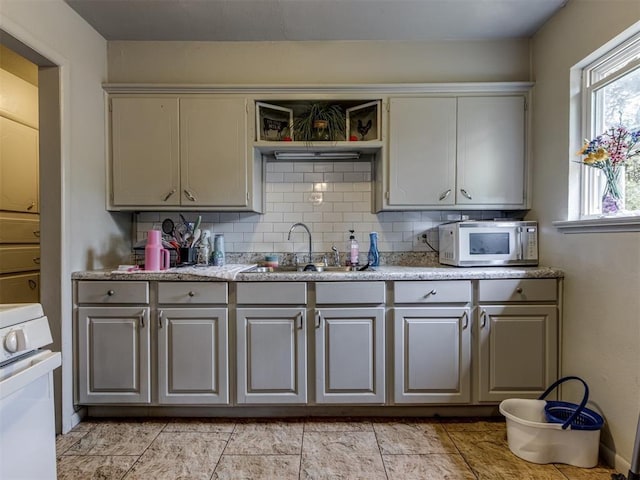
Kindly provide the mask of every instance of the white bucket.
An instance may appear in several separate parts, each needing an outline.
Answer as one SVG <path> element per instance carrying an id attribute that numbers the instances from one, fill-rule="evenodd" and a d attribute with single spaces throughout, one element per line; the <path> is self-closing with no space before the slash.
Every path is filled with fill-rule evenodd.
<path id="1" fill-rule="evenodd" d="M 499 407 L 500 413 L 506 417 L 507 435 L 508 444 L 511 451 L 520 458 L 537 464 L 562 463 L 584 468 L 591 468 L 597 465 L 599 445 L 600 430 L 572 430 L 570 427 L 563 431 L 561 423 L 546 423 L 544 408 L 547 401 L 541 400 L 515 399 L 508 399 L 501 402 Z"/>

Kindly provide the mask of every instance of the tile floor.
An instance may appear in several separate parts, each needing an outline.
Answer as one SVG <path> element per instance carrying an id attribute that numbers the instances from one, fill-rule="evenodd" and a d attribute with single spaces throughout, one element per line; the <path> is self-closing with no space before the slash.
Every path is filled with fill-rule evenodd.
<path id="1" fill-rule="evenodd" d="M 581 469 L 565 465 L 538 465 L 526 462 L 513 455 L 507 447 L 505 424 L 499 419 L 462 419 L 448 420 L 420 419 L 286 419 L 228 420 L 211 418 L 199 419 L 178 419 L 93 419 L 83 422 L 72 431 L 57 438 L 58 476 L 59 480 L 117 479 L 170 480 L 251 479 L 285 480 L 296 479 L 483 480 L 610 480 L 612 470 L 600 465 L 593 469 Z"/>

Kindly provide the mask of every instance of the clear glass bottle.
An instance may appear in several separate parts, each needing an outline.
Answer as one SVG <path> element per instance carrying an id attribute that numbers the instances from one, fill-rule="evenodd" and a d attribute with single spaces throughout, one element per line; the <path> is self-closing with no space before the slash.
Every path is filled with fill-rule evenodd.
<path id="1" fill-rule="evenodd" d="M 203 231 L 201 239 L 197 249 L 197 259 L 196 263 L 199 265 L 208 265 L 210 261 L 211 250 L 210 235 L 209 231 Z"/>
<path id="2" fill-rule="evenodd" d="M 368 255 L 368 262 L 369 266 L 379 266 L 378 236 L 376 232 L 370 232 L 370 245 Z"/>

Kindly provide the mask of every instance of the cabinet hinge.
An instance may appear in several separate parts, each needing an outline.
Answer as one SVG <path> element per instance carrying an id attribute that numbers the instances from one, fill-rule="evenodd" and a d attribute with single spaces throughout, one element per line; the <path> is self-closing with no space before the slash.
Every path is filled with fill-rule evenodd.
<path id="1" fill-rule="evenodd" d="M 387 111 L 385 112 L 390 112 L 390 102 L 385 102 L 383 108 Z"/>
<path id="2" fill-rule="evenodd" d="M 109 99 L 108 106 L 108 111 L 111 112 L 112 112 L 112 101 L 113 100 Z"/>
<path id="3" fill-rule="evenodd" d="M 385 197 L 388 201 L 390 198 L 390 193 L 391 192 L 387 191 L 385 193 Z"/>
<path id="4" fill-rule="evenodd" d="M 528 104 L 527 99 L 524 99 L 524 111 L 528 111 Z"/>
<path id="5" fill-rule="evenodd" d="M 247 202 L 250 202 L 250 193 L 248 192 L 247 191 L 246 196 Z"/>

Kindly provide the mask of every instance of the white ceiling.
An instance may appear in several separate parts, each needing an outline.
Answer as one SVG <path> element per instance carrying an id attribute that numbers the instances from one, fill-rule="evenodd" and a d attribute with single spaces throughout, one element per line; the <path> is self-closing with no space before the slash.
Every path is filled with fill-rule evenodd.
<path id="1" fill-rule="evenodd" d="M 369 40 L 414 41 L 460 39 L 492 39 L 529 37 L 569 0 L 64 0 L 108 40 L 246 41 Z"/>

